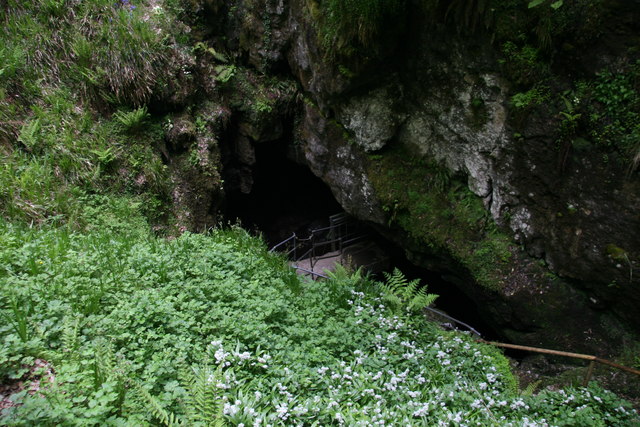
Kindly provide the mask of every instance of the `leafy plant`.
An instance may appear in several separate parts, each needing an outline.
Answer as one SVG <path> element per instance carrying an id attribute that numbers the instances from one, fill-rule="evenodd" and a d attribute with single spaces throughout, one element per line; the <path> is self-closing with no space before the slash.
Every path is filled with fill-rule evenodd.
<path id="1" fill-rule="evenodd" d="M 513 104 L 517 109 L 521 109 L 523 110 L 537 106 L 542 104 L 549 99 L 548 89 L 544 87 L 535 87 L 525 92 L 521 92 L 517 93 L 512 96 L 511 100 Z"/>
<path id="2" fill-rule="evenodd" d="M 547 63 L 542 60 L 540 51 L 541 50 L 526 43 L 519 42 L 507 41 L 502 46 L 503 58 L 499 61 L 502 65 L 505 72 L 511 81 L 522 87 L 530 87 L 534 85 L 538 87 L 542 85 L 549 74 L 549 67 Z"/>
<path id="3" fill-rule="evenodd" d="M 177 416 L 172 412 L 167 411 L 159 400 L 152 395 L 148 390 L 138 384 L 135 388 L 140 397 L 153 415 L 161 424 L 168 427 L 172 427 L 181 425 Z"/>
<path id="4" fill-rule="evenodd" d="M 370 47 L 385 27 L 386 22 L 403 15 L 406 5 L 405 0 L 351 0 L 347 1 L 337 0 L 329 0 L 321 2 L 321 16 L 319 21 L 321 38 L 326 49 L 331 56 L 339 52 L 347 53 L 356 46 Z"/>
<path id="5" fill-rule="evenodd" d="M 437 299 L 437 295 L 427 293 L 427 286 L 419 287 L 420 279 L 415 279 L 409 282 L 400 270 L 396 269 L 390 274 L 385 272 L 384 274 L 386 281 L 380 285 L 385 300 L 393 306 L 397 310 L 406 310 L 415 312 L 420 311 L 429 306 Z"/>
<path id="6" fill-rule="evenodd" d="M 118 110 L 113 116 L 117 121 L 123 131 L 125 132 L 134 134 L 141 131 L 150 117 L 146 105 L 130 111 Z"/>
<path id="7" fill-rule="evenodd" d="M 199 235 L 186 233 L 172 240 L 153 238 L 143 224 L 123 224 L 126 234 L 99 228 L 83 235 L 64 228 L 14 226 L 0 220 L 0 295 L 7 298 L 18 290 L 31 298 L 29 322 L 39 328 L 25 343 L 10 323 L 0 321 L 0 375 L 24 376 L 36 357 L 50 361 L 57 381 L 33 396 L 25 392 L 12 397 L 19 405 L 2 411 L 0 424 L 64 425 L 145 424 L 182 425 L 223 424 L 306 424 L 331 425 L 341 420 L 346 424 L 425 424 L 433 421 L 452 424 L 457 419 L 483 425 L 495 419 L 516 425 L 528 422 L 559 424 L 573 415 L 611 425 L 629 425 L 638 418 L 625 402 L 593 386 L 588 389 L 519 396 L 507 361 L 497 349 L 478 344 L 464 334 L 442 332 L 422 316 L 404 309 L 410 304 L 415 310 L 427 303 L 416 286 L 396 272 L 382 285 L 359 273 L 338 272 L 329 282 L 302 281 L 282 258 L 269 253 L 264 243 L 236 227 Z M 102 295 L 94 311 L 84 309 L 84 302 L 98 286 Z M 395 311 L 380 290 L 386 286 L 403 306 Z M 5 304 L 1 313 L 11 315 L 11 308 Z"/>
<path id="8" fill-rule="evenodd" d="M 214 427 L 221 427 L 226 425 L 224 415 L 224 402 L 222 394 L 216 384 L 225 381 L 224 373 L 222 365 L 220 365 L 212 371 L 206 363 L 201 366 L 192 368 L 182 377 L 181 381 L 187 392 L 184 402 L 189 422 L 194 424 L 201 423 Z"/>
<path id="9" fill-rule="evenodd" d="M 16 296 L 8 297 L 9 313 L 2 311 L 2 314 L 8 324 L 12 326 L 14 330 L 22 341 L 25 342 L 29 341 L 30 337 L 30 331 L 28 319 L 28 311 L 29 307 L 25 304 L 19 304 Z"/>
<path id="10" fill-rule="evenodd" d="M 28 122 L 23 125 L 19 135 L 18 139 L 27 149 L 32 150 L 36 148 L 38 144 L 39 139 L 40 123 L 40 119 L 37 118 Z"/>
<path id="11" fill-rule="evenodd" d="M 229 82 L 235 75 L 238 68 L 234 65 L 219 65 L 214 68 L 217 74 L 216 80 L 223 84 Z"/>
<path id="12" fill-rule="evenodd" d="M 546 2 L 550 2 L 550 7 L 553 9 L 559 9 L 564 4 L 564 0 L 530 0 L 528 6 L 529 9 L 536 7 Z"/>

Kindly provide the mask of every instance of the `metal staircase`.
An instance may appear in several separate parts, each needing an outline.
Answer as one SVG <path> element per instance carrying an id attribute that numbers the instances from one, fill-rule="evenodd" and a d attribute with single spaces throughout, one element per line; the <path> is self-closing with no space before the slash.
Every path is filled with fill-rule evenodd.
<path id="1" fill-rule="evenodd" d="M 329 226 L 311 230 L 308 237 L 298 237 L 295 232 L 288 238 L 269 249 L 272 253 L 276 251 L 284 253 L 293 263 L 293 267 L 303 271 L 315 277 L 327 277 L 322 274 L 313 271 L 313 267 L 318 261 L 326 258 L 338 256 L 344 262 L 345 249 L 366 240 L 370 236 L 364 226 L 357 222 L 354 218 L 343 212 L 329 216 Z M 295 264 L 302 260 L 309 260 L 310 269 L 304 269 Z"/>

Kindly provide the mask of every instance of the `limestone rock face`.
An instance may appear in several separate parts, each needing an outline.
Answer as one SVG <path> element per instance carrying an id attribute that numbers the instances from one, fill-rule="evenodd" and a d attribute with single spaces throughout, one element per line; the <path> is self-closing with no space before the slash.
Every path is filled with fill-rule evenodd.
<path id="1" fill-rule="evenodd" d="M 193 116 L 183 112 L 172 119 L 170 128 L 167 133 L 167 146 L 165 151 L 169 160 L 168 166 L 174 186 L 171 196 L 176 207 L 177 227 L 184 230 L 197 231 L 204 231 L 216 224 L 217 220 L 216 212 L 224 195 L 220 173 L 221 157 L 218 139 L 226 126 L 227 117 L 224 110 L 215 104 L 203 103 L 195 113 L 200 119 L 200 130 L 196 124 Z"/>
<path id="2" fill-rule="evenodd" d="M 171 150 L 175 152 L 183 152 L 187 150 L 191 144 L 196 138 L 196 127 L 192 120 L 192 118 L 185 114 L 181 114 L 174 117 L 171 121 L 167 133 L 166 138 Z"/>
<path id="3" fill-rule="evenodd" d="M 640 274 L 637 263 L 640 258 L 640 183 L 637 172 L 630 175 L 612 162 L 603 162 L 596 147 L 557 144 L 561 106 L 549 102 L 522 116 L 512 105 L 513 90 L 499 61 L 500 51 L 489 39 L 465 37 L 449 28 L 423 25 L 416 16 L 398 39 L 388 39 L 376 53 L 339 57 L 329 55 L 317 34 L 316 2 L 272 0 L 236 0 L 208 6 L 223 29 L 225 52 L 238 67 L 234 76 L 219 90 L 231 113 L 231 130 L 217 134 L 227 175 L 226 189 L 251 193 L 256 144 L 293 139 L 289 152 L 329 186 L 337 201 L 351 214 L 378 227 L 380 232 L 404 248 L 411 262 L 439 272 L 473 298 L 489 320 L 506 337 L 525 344 L 554 346 L 559 343 L 578 350 L 599 352 L 608 341 L 614 344 L 623 338 L 610 330 L 640 332 Z M 403 182 L 393 182 L 393 170 L 379 172 L 378 165 L 400 152 L 410 161 L 395 166 L 416 168 L 411 189 Z M 430 232 L 420 221 L 439 217 L 432 227 L 445 229 L 455 220 L 472 231 L 460 234 L 469 241 L 441 231 L 437 241 L 424 236 Z M 187 123 L 172 131 L 170 143 L 187 151 L 200 138 Z M 597 59 L 598 64 L 613 63 L 613 57 Z M 483 216 L 469 211 L 480 205 Z M 496 287 L 480 286 L 490 278 Z M 383 178 L 391 183 L 385 187 L 379 183 Z M 607 50 L 593 49 L 602 56 Z"/>
<path id="4" fill-rule="evenodd" d="M 640 228 L 637 214 L 640 202 L 637 179 L 627 180 L 621 173 L 593 164 L 586 153 L 575 153 L 560 170 L 554 134 L 557 123 L 553 116 L 533 117 L 525 135 L 515 137 L 510 122 L 510 90 L 489 44 L 468 44 L 463 40 L 449 35 L 438 37 L 424 29 L 413 42 L 417 49 L 406 54 L 396 73 L 377 80 L 362 76 L 369 86 L 350 81 L 322 60 L 313 29 L 301 16 L 294 1 L 290 20 L 292 41 L 287 58 L 303 89 L 310 93 L 318 109 L 305 106 L 301 137 L 307 165 L 330 186 L 336 198 L 351 214 L 385 228 L 392 218 L 379 199 L 366 171 L 370 157 L 365 153 L 382 152 L 387 145 L 404 146 L 417 157 L 443 164 L 454 175 L 466 177 L 468 188 L 482 200 L 492 219 L 509 231 L 519 251 L 512 259 L 512 272 L 504 275 L 501 289 L 489 292 L 473 285 L 474 277 L 464 273 L 453 259 L 418 244 L 411 238 L 412 230 L 400 228 L 385 233 L 404 247 L 417 264 L 441 270 L 477 301 L 499 329 L 512 339 L 537 345 L 563 342 L 593 351 L 607 339 L 607 327 L 628 323 L 640 331 L 640 319 L 632 313 L 640 303 L 639 274 L 634 277 L 635 261 L 622 257 L 640 253 Z M 563 324 L 571 338 L 557 336 L 557 324 Z M 337 118 L 331 124 L 322 115 Z M 617 261 L 606 251 L 619 253 Z"/>
<path id="5" fill-rule="evenodd" d="M 394 112 L 393 104 L 396 97 L 392 89 L 383 87 L 374 90 L 362 96 L 350 98 L 346 104 L 338 110 L 338 117 L 344 125 L 354 136 L 355 143 L 366 152 L 370 152 L 378 150 L 385 146 L 387 142 L 395 136 L 401 116 Z"/>
<path id="6" fill-rule="evenodd" d="M 309 166 L 313 173 L 328 184 L 337 201 L 353 216 L 377 223 L 383 223 L 385 216 L 376 197 L 363 165 L 366 161 L 366 157 L 361 150 L 348 143 L 341 127 L 326 120 L 314 106 L 306 105 L 304 109 L 304 116 L 299 134 L 304 142 L 303 149 L 304 162 Z"/>

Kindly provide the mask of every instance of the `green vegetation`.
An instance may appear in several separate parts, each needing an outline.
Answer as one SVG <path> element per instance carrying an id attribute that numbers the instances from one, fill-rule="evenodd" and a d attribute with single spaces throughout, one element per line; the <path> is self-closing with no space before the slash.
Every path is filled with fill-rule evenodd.
<path id="1" fill-rule="evenodd" d="M 0 212 L 4 217 L 39 222 L 53 221 L 60 222 L 72 222 L 78 219 L 83 208 L 86 196 L 96 192 L 137 195 L 148 202 L 150 206 L 163 197 L 166 186 L 166 169 L 152 144 L 162 136 L 161 124 L 150 122 L 145 135 L 137 135 L 133 142 L 128 134 L 121 133 L 122 125 L 121 121 L 95 117 L 81 101 L 67 90 L 61 89 L 43 90 L 42 98 L 23 113 L 24 121 L 16 130 L 18 145 L 12 145 L 7 141 L 3 147 L 4 154 L 0 160 Z M 133 130 L 136 124 L 132 122 L 127 125 L 127 130 Z"/>
<path id="2" fill-rule="evenodd" d="M 550 7 L 553 9 L 557 9 L 561 7 L 563 5 L 564 1 L 565 0 L 531 0 L 528 5 L 528 8 L 533 8 L 538 6 L 546 2 L 550 3 Z"/>
<path id="3" fill-rule="evenodd" d="M 401 271 L 396 268 L 391 274 L 383 272 L 387 282 L 380 284 L 384 300 L 393 312 L 406 310 L 419 313 L 426 307 L 430 306 L 437 299 L 437 295 L 428 293 L 426 287 L 420 287 L 420 279 L 415 279 L 411 281 L 407 281 Z"/>
<path id="4" fill-rule="evenodd" d="M 596 148 L 605 160 L 616 159 L 619 165 L 627 166 L 629 173 L 633 173 L 640 163 L 640 68 L 636 47 L 632 47 L 622 54 L 614 64 L 599 70 L 595 74 L 587 73 L 572 58 L 579 57 L 581 50 L 588 49 L 602 36 L 605 27 L 614 25 L 610 20 L 617 5 L 602 0 L 566 1 L 536 0 L 529 2 L 528 9 L 519 3 L 507 0 L 495 1 L 495 15 L 494 38 L 501 48 L 502 57 L 500 61 L 504 74 L 514 86 L 512 102 L 517 111 L 517 127 L 523 123 L 522 113 L 549 111 L 548 105 L 553 105 L 557 121 L 557 140 L 559 147 L 579 146 L 580 150 Z M 562 76 L 551 67 L 562 62 Z M 578 77 L 573 81 L 566 81 L 567 71 Z"/>
<path id="5" fill-rule="evenodd" d="M 481 200 L 470 191 L 462 179 L 452 176 L 446 167 L 436 164 L 426 163 L 401 147 L 395 147 L 373 159 L 368 174 L 385 209 L 388 213 L 390 225 L 396 225 L 407 231 L 418 243 L 427 245 L 437 253 L 452 257 L 471 273 L 478 283 L 490 289 L 496 289 L 500 286 L 512 255 L 510 239 L 499 231 L 488 215 Z"/>
<path id="6" fill-rule="evenodd" d="M 562 425 L 626 425 L 638 419 L 627 403 L 593 385 L 586 389 L 520 394 L 507 361 L 497 349 L 476 343 L 464 334 L 442 331 L 420 314 L 437 297 L 396 271 L 383 283 L 339 269 L 327 282 L 305 281 L 294 273 L 282 257 L 268 253 L 263 243 L 237 227 L 163 240 L 148 225 L 166 222 L 171 182 L 159 152 L 176 116 L 159 117 L 153 102 L 193 72 L 178 59 L 183 53 L 210 65 L 211 81 L 225 99 L 185 109 L 198 143 L 185 142 L 175 164 L 182 161 L 209 183 L 221 181 L 212 147 L 217 143 L 214 127 L 226 125 L 232 108 L 241 115 L 247 132 L 258 141 L 273 123 L 269 120 L 293 99 L 295 84 L 253 72 L 203 42 L 175 49 L 192 38 L 188 31 L 170 28 L 171 13 L 199 23 L 204 5 L 190 0 L 159 2 L 122 0 L 74 1 L 47 0 L 7 1 L 0 16 L 0 132 L 0 383 L 10 398 L 2 403 L 0 425 L 301 425 L 442 424 L 519 425 L 548 423 Z M 493 226 L 481 202 L 460 179 L 439 165 L 425 164 L 399 150 L 374 158 L 374 185 L 386 204 L 391 222 L 405 229 L 417 240 L 454 258 L 484 286 L 497 287 L 511 256 L 511 242 Z M 404 0 L 326 0 L 319 5 L 319 32 L 327 47 L 344 56 L 371 49 L 396 27 L 387 23 L 405 16 Z M 529 85 L 538 66 L 543 51 L 524 39 L 505 51 L 514 70 Z M 444 16 L 474 27 L 492 14 L 489 1 L 460 1 L 447 6 Z M 625 91 L 637 83 L 615 79 L 609 88 L 605 76 L 601 85 L 590 86 L 595 97 L 616 98 L 606 93 L 621 93 L 618 104 L 598 101 L 606 109 L 635 109 Z M 487 119 L 482 99 L 471 104 L 478 126 Z M 579 132 L 586 114 L 573 109 L 567 115 L 578 114 L 573 132 Z M 339 69 L 346 78 L 357 74 L 348 62 Z M 265 45 L 271 43 L 271 24 L 265 21 Z M 427 2 L 442 8 L 445 2 Z"/>
<path id="7" fill-rule="evenodd" d="M 3 68 L 4 86 L 14 90 L 21 89 L 36 97 L 39 93 L 42 83 L 56 85 L 61 83 L 68 84 L 81 89 L 87 97 L 108 102 L 115 101 L 139 105 L 148 100 L 164 65 L 164 47 L 157 31 L 152 27 L 151 22 L 143 20 L 138 9 L 127 0 L 115 2 L 108 0 L 69 3 L 47 0 L 34 0 L 22 2 L 9 1 L 9 6 L 0 11 L 0 19 L 6 23 L 0 31 L 0 37 L 4 43 L 2 53 L 3 59 L 9 59 Z"/>
<path id="8" fill-rule="evenodd" d="M 113 116 L 121 127 L 124 132 L 133 134 L 137 133 L 144 127 L 146 122 L 150 117 L 147 111 L 146 105 L 131 111 L 117 111 Z"/>
<path id="9" fill-rule="evenodd" d="M 83 227 L 83 212 L 95 194 L 111 194 L 115 199 L 135 197 L 148 217 L 158 221 L 167 211 L 169 188 L 168 174 L 156 147 L 163 139 L 162 118 L 150 116 L 145 104 L 162 84 L 160 72 L 166 66 L 167 48 L 158 27 L 165 23 L 146 18 L 138 3 L 127 1 L 64 2 L 49 0 L 34 0 L 21 2 L 10 1 L 0 12 L 0 19 L 4 24 L 0 30 L 0 185 L 0 214 L 6 218 L 45 223 L 70 223 Z"/>
<path id="10" fill-rule="evenodd" d="M 640 162 L 640 60 L 617 72 L 604 70 L 591 81 L 582 81 L 577 83 L 574 93 L 575 110 L 581 114 L 579 125 L 586 136 L 599 146 L 620 154 L 630 166 L 631 171 L 635 170 Z"/>
<path id="11" fill-rule="evenodd" d="M 323 0 L 319 2 L 311 0 L 308 4 L 309 12 L 316 25 L 320 39 L 328 57 L 342 56 L 349 58 L 359 54 L 365 57 L 376 56 L 379 48 L 389 40 L 393 40 L 403 31 L 408 13 L 422 13 L 428 23 L 443 21 L 453 22 L 460 31 L 467 30 L 474 31 L 480 27 L 486 29 L 491 26 L 494 12 L 493 3 L 489 0 L 455 0 L 451 1 L 435 0 L 421 0 L 417 2 L 410 2 L 406 0 Z"/>
<path id="12" fill-rule="evenodd" d="M 617 159 L 618 164 L 626 165 L 629 174 L 633 173 L 640 163 L 640 62 L 624 65 L 618 72 L 613 72 L 608 69 L 603 70 L 591 79 L 584 79 L 574 82 L 571 88 L 555 94 L 559 104 L 557 136 L 557 142 L 568 144 L 578 151 L 599 150 L 606 161 Z M 513 99 L 516 104 L 517 93 Z"/>
<path id="13" fill-rule="evenodd" d="M 405 0 L 322 0 L 319 5 L 311 3 L 312 14 L 318 24 L 318 32 L 324 46 L 329 55 L 339 54 L 349 56 L 359 51 L 372 53 L 380 39 L 382 34 L 386 33 L 394 26 L 389 26 L 389 21 L 395 21 L 403 17 L 407 5 Z"/>
<path id="14" fill-rule="evenodd" d="M 4 384 L 17 387 L 10 400 L 17 405 L 2 410 L 0 423 L 12 425 L 85 425 L 210 424 L 322 424 L 369 425 L 375 423 L 469 423 L 515 425 L 546 422 L 556 425 L 628 425 L 637 417 L 625 403 L 594 385 L 589 388 L 520 396 L 506 359 L 494 348 L 475 343 L 466 335 L 441 331 L 413 311 L 387 308 L 381 296 L 382 289 L 404 287 L 405 280 L 397 274 L 385 285 L 339 270 L 326 282 L 302 281 L 282 258 L 268 253 L 263 243 L 239 229 L 217 230 L 208 235 L 185 234 L 171 241 L 150 236 L 145 225 L 119 218 L 123 226 L 119 233 L 100 230 L 79 235 L 66 229 L 35 229 L 0 222 L 0 314 L 5 321 L 0 324 L 0 376 Z M 30 394 L 28 384 L 38 384 L 39 392 Z"/>
<path id="15" fill-rule="evenodd" d="M 543 105 L 549 98 L 548 88 L 543 88 L 535 87 L 525 92 L 520 92 L 513 95 L 511 99 L 513 106 L 517 109 L 521 109 L 525 110 L 536 106 Z"/>

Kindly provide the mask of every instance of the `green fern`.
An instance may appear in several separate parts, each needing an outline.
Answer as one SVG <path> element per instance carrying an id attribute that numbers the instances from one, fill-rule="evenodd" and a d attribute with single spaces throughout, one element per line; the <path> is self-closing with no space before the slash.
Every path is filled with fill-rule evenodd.
<path id="1" fill-rule="evenodd" d="M 123 365 L 119 364 L 114 353 L 112 348 L 109 343 L 103 341 L 96 344 L 95 349 L 93 366 L 94 388 L 96 391 L 100 389 L 104 383 L 109 382 L 115 384 L 115 390 L 117 394 L 117 399 L 112 405 L 116 408 L 118 413 L 121 413 L 126 394 L 126 385 L 129 380 Z M 79 327 L 76 321 L 75 328 Z M 77 330 L 76 332 L 76 340 L 77 338 Z"/>
<path id="2" fill-rule="evenodd" d="M 72 360 L 76 360 L 79 355 L 78 350 L 80 345 L 78 333 L 79 331 L 79 318 L 75 317 L 74 319 L 70 321 L 66 319 L 61 338 L 62 343 L 62 347 L 69 355 Z"/>
<path id="3" fill-rule="evenodd" d="M 159 401 L 159 400 L 149 393 L 149 391 L 139 384 L 134 383 L 134 386 L 139 396 L 150 410 L 153 415 L 162 425 L 170 427 L 182 425 L 174 413 L 167 411 Z"/>
<path id="4" fill-rule="evenodd" d="M 396 268 L 391 274 L 384 272 L 386 282 L 380 284 L 384 299 L 395 312 L 404 309 L 411 311 L 419 311 L 430 305 L 437 299 L 438 295 L 427 293 L 427 286 L 420 287 L 420 283 L 419 279 L 408 281 L 402 272 Z"/>
<path id="5" fill-rule="evenodd" d="M 523 396 L 532 396 L 540 385 L 542 381 L 541 380 L 537 380 L 528 384 L 520 393 Z"/>
<path id="6" fill-rule="evenodd" d="M 225 380 L 221 366 L 214 370 L 207 367 L 187 367 L 183 365 L 178 367 L 179 378 L 181 384 L 187 392 L 182 402 L 182 406 L 184 414 L 184 420 L 180 419 L 176 414 L 165 409 L 162 403 L 144 387 L 138 383 L 133 384 L 138 397 L 143 405 L 149 408 L 151 413 L 162 425 L 170 427 L 184 425 L 193 425 L 215 427 L 222 427 L 226 425 L 224 418 L 224 402 L 216 386 L 217 382 Z"/>
<path id="7" fill-rule="evenodd" d="M 34 149 L 38 143 L 39 139 L 40 125 L 40 120 L 41 119 L 37 118 L 24 124 L 21 129 L 18 139 L 26 148 L 30 150 Z"/>
<path id="8" fill-rule="evenodd" d="M 182 382 L 188 393 L 184 403 L 186 414 L 190 424 L 198 424 L 215 427 L 222 427 L 225 425 L 224 418 L 224 402 L 221 397 L 216 386 L 216 382 L 225 380 L 220 365 L 215 371 L 209 368 L 195 367 L 187 371 L 181 370 Z"/>
<path id="9" fill-rule="evenodd" d="M 149 116 L 146 105 L 131 111 L 118 110 L 113 116 L 117 121 L 122 130 L 128 133 L 137 133 L 144 127 Z"/>

